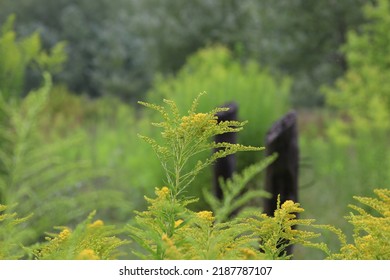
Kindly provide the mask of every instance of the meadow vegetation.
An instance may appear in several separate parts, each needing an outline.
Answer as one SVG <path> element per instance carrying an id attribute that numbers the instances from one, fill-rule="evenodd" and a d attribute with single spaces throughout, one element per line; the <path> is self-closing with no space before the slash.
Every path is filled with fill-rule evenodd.
<path id="1" fill-rule="evenodd" d="M 99 98 L 87 92 L 74 92 L 79 88 L 68 86 L 62 74 L 70 58 L 66 43 L 61 41 L 47 48 L 38 32 L 21 36 L 15 30 L 15 16 L 10 16 L 0 27 L 0 259 L 292 259 L 390 259 L 390 172 L 389 146 L 390 126 L 389 48 L 390 4 L 388 0 L 377 0 L 376 5 L 366 4 L 361 13 L 364 19 L 359 29 L 351 28 L 346 34 L 346 41 L 338 51 L 342 53 L 348 66 L 343 73 L 318 70 L 328 74 L 312 98 L 325 101 L 322 107 L 298 108 L 300 160 L 299 202 L 278 202 L 274 217 L 263 215 L 261 201 L 268 195 L 263 189 L 263 171 L 277 156 L 264 157 L 264 138 L 272 123 L 292 109 L 297 99 L 296 89 L 305 84 L 303 71 L 295 75 L 260 62 L 255 55 L 243 55 L 243 49 L 229 41 L 225 44 L 210 44 L 191 53 L 182 64 L 171 60 L 171 71 L 151 74 L 144 68 L 140 69 L 150 85 L 143 95 L 128 96 L 122 89 L 129 86 L 111 75 L 104 79 L 107 69 L 96 70 L 90 78 L 93 89 L 100 87 L 109 94 L 98 93 Z M 211 167 L 215 160 L 234 153 L 238 161 L 237 172 L 232 179 L 222 183 L 223 197 L 220 201 L 212 193 Z M 238 104 L 238 121 L 218 122 L 215 113 L 227 110 L 224 106 L 233 101 Z M 214 143 L 213 136 L 233 131 L 238 133 L 238 144 Z M 132 84 L 132 91 L 137 92 L 148 83 Z M 286 255 L 284 248 L 294 244 L 293 256 Z M 278 56 L 278 63 L 291 66 L 285 58 Z M 253 22 L 245 22 L 244 26 L 252 26 Z M 67 12 L 78 13 L 74 7 Z M 132 72 L 131 77 L 136 80 L 137 74 Z M 133 97 L 142 102 L 134 104 Z"/>

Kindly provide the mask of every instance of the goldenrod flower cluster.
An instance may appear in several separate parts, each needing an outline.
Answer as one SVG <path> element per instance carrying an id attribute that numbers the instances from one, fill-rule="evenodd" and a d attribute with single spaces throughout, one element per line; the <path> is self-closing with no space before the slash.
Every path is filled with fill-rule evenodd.
<path id="1" fill-rule="evenodd" d="M 217 118 L 212 115 L 204 113 L 198 113 L 187 116 L 183 116 L 182 119 L 180 126 L 183 130 L 186 130 L 191 129 L 197 131 L 205 129 L 208 126 L 212 126 L 216 124 L 217 124 Z"/>
<path id="2" fill-rule="evenodd" d="M 170 192 L 168 187 L 165 186 L 160 189 L 156 189 L 156 193 L 159 199 L 160 198 L 167 198 L 165 197 L 169 196 L 169 194 Z"/>
<path id="3" fill-rule="evenodd" d="M 68 228 L 66 228 L 62 230 L 58 235 L 58 239 L 62 241 L 67 239 L 70 235 L 71 234 L 71 230 Z"/>
<path id="4" fill-rule="evenodd" d="M 94 250 L 90 249 L 84 249 L 78 254 L 77 259 L 80 260 L 99 260 L 99 258 L 95 252 Z"/>
<path id="5" fill-rule="evenodd" d="M 213 217 L 213 213 L 210 211 L 200 211 L 202 212 L 198 212 L 197 215 L 200 218 L 205 220 L 209 222 L 213 222 L 215 219 L 215 217 Z"/>

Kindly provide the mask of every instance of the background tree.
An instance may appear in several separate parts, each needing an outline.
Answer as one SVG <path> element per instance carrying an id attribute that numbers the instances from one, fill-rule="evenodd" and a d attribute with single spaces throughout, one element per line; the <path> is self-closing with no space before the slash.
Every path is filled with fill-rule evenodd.
<path id="1" fill-rule="evenodd" d="M 318 88 L 324 84 L 330 84 L 345 71 L 347 67 L 344 55 L 340 50 L 340 46 L 346 42 L 347 30 L 356 28 L 363 20 L 361 7 L 368 0 L 325 1 L 284 0 L 280 1 L 260 1 L 260 7 L 261 28 L 258 36 L 263 38 L 260 42 L 260 61 L 293 77 L 294 81 L 292 90 L 293 104 L 300 106 L 323 105 L 323 96 Z"/>
<path id="2" fill-rule="evenodd" d="M 348 65 L 348 70 L 343 77 L 338 80 L 335 88 L 325 90 L 328 94 L 328 104 L 337 108 L 351 119 L 356 128 L 360 130 L 370 130 L 374 128 L 382 129 L 386 129 L 390 128 L 388 121 L 390 114 L 390 82 L 388 78 L 390 74 L 390 35 L 388 31 L 390 24 L 390 2 L 387 0 L 378 0 L 376 5 L 367 4 L 364 9 L 364 14 L 368 22 L 363 24 L 359 30 L 351 30 L 348 34 L 348 41 L 343 47 L 343 51 L 345 52 Z"/>
<path id="3" fill-rule="evenodd" d="M 25 34 L 37 29 L 42 33 L 45 46 L 49 47 L 60 40 L 67 40 L 69 59 L 64 71 L 59 78 L 76 92 L 86 92 L 92 96 L 116 94 L 126 99 L 138 99 L 150 87 L 156 72 L 166 74 L 175 73 L 186 61 L 187 57 L 202 47 L 217 43 L 225 45 L 239 53 L 242 60 L 255 59 L 278 72 L 282 71 L 294 78 L 292 99 L 296 106 L 322 105 L 323 98 L 318 89 L 321 84 L 330 84 L 346 70 L 345 60 L 338 47 L 345 42 L 345 35 L 347 30 L 354 27 L 363 20 L 360 7 L 370 0 L 322 1 L 285 0 L 277 1 L 234 0 L 216 1 L 202 0 L 193 2 L 174 0 L 161 1 L 151 0 L 140 1 L 132 0 L 111 1 L 107 0 L 88 1 L 64 0 L 55 1 L 41 0 L 33 1 L 19 0 L 15 1 L 3 0 L 0 19 L 14 11 L 19 19 L 18 30 Z"/>
<path id="4" fill-rule="evenodd" d="M 17 25 L 18 33 L 27 34 L 37 30 L 42 36 L 44 46 L 48 48 L 61 40 L 67 40 L 67 48 L 68 60 L 64 67 L 64 71 L 56 77 L 61 82 L 66 83 L 71 90 L 81 93 L 85 92 L 92 96 L 100 96 L 106 94 L 114 94 L 124 98 L 136 97 L 138 93 L 143 91 L 150 78 L 147 72 L 148 63 L 144 61 L 145 55 L 143 46 L 139 44 L 140 40 L 136 38 L 130 28 L 129 18 L 125 6 L 125 1 L 109 1 L 105 0 L 91 1 L 61 0 L 56 2 L 40 0 L 34 2 L 21 0 L 17 1 L 9 1 L 5 0 L 3 4 L 4 8 L 1 12 L 0 18 L 4 18 L 8 13 L 14 12 L 19 20 Z"/>

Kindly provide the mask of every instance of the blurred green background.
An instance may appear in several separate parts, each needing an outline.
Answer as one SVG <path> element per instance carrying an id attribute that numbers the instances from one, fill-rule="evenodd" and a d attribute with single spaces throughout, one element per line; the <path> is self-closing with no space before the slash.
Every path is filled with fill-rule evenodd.
<path id="1" fill-rule="evenodd" d="M 35 214 L 26 226 L 30 231 L 19 237 L 21 241 L 33 243 L 42 239 L 42 233 L 55 226 L 79 222 L 94 208 L 106 223 L 122 225 L 132 219 L 134 209 L 144 209 L 143 195 L 152 195 L 154 188 L 163 186 L 163 176 L 160 165 L 151 148 L 137 137 L 138 133 L 151 136 L 159 133 L 149 125 L 155 116 L 136 105 L 138 100 L 161 103 L 163 98 L 173 99 L 184 111 L 200 92 L 206 91 L 207 95 L 201 99 L 200 110 L 205 111 L 232 101 L 239 103 L 239 119 L 250 121 L 238 139 L 241 144 L 263 146 L 265 134 L 274 121 L 293 109 L 298 112 L 300 155 L 300 202 L 305 210 L 304 217 L 314 218 L 320 223 L 332 224 L 350 233 L 351 229 L 344 219 L 354 195 L 370 195 L 373 188 L 388 188 L 390 176 L 389 132 L 390 123 L 390 0 L 305 1 L 301 0 L 219 0 L 215 1 L 145 0 L 56 0 L 0 0 L 0 82 L 1 102 L 0 119 L 2 130 L 0 137 L 0 204 L 17 204 L 16 209 L 21 215 Z M 201 188 L 211 188 L 211 171 L 205 171 L 194 184 L 194 194 L 201 195 Z M 237 155 L 239 170 L 257 161 L 265 155 L 256 153 Z M 324 257 L 315 251 L 297 247 L 295 253 L 296 259 L 315 259 Z M 31 91 L 43 86 L 50 92 L 44 100 L 37 100 Z M 324 235 L 323 240 L 337 249 L 337 237 Z M 46 72 L 50 73 L 53 82 L 43 80 Z M 253 184 L 263 188 L 263 178 Z"/>

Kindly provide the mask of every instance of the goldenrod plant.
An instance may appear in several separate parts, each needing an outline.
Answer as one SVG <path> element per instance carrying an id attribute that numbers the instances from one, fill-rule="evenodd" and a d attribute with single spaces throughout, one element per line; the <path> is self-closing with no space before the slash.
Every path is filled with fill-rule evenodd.
<path id="1" fill-rule="evenodd" d="M 216 113 L 229 110 L 226 108 L 217 108 L 207 113 L 196 113 L 199 97 L 204 94 L 200 94 L 193 102 L 191 107 L 186 116 L 181 115 L 175 102 L 168 100 L 164 100 L 168 108 L 161 106 L 144 102 L 140 102 L 140 104 L 155 110 L 159 112 L 165 121 L 152 124 L 163 129 L 161 133 L 163 145 L 158 144 L 156 140 L 146 136 L 140 137 L 150 144 L 158 156 L 165 171 L 167 182 L 166 182 L 173 199 L 177 199 L 186 189 L 191 183 L 201 170 L 213 163 L 218 159 L 235 153 L 239 151 L 260 151 L 265 148 L 248 146 L 223 142 L 219 143 L 210 141 L 211 137 L 221 134 L 241 131 L 246 122 L 232 121 L 228 121 L 218 122 Z M 209 152 L 213 149 L 219 149 L 208 158 L 202 161 L 199 160 L 195 166 L 188 167 L 188 163 L 189 159 L 203 152 Z"/>
<path id="2" fill-rule="evenodd" d="M 25 217 L 19 218 L 16 212 L 11 212 L 14 207 L 10 207 L 5 205 L 0 205 L 0 260 L 9 259 L 19 259 L 23 257 L 25 253 L 21 244 L 23 240 L 23 234 L 27 232 L 28 230 L 21 231 L 18 225 L 23 223 L 31 217 L 31 215 Z"/>
<path id="3" fill-rule="evenodd" d="M 43 259 L 54 260 L 102 260 L 117 259 L 120 255 L 119 247 L 128 243 L 129 242 L 116 237 L 121 232 L 113 226 L 107 226 L 101 219 L 93 220 L 96 212 L 92 212 L 85 221 L 77 225 L 77 227 L 73 230 L 68 227 L 56 227 L 61 232 L 54 234 L 50 234 L 46 238 L 47 242 L 37 246 L 39 248 L 34 248 L 32 252 L 36 259 L 45 260 Z"/>
<path id="4" fill-rule="evenodd" d="M 293 245 L 299 244 L 306 247 L 315 248 L 322 251 L 327 255 L 331 254 L 328 246 L 324 243 L 315 240 L 322 234 L 312 231 L 318 227 L 334 231 L 332 227 L 328 226 L 318 226 L 314 224 L 315 220 L 313 219 L 301 219 L 297 217 L 297 214 L 301 213 L 305 210 L 298 203 L 288 200 L 281 204 L 278 197 L 277 208 L 274 213 L 273 218 L 259 211 L 246 213 L 243 217 L 243 226 L 247 227 L 256 238 L 258 244 L 257 246 L 264 255 L 264 259 L 289 259 L 294 256 L 287 255 L 287 247 Z M 306 228 L 309 230 L 304 230 Z"/>
<path id="5" fill-rule="evenodd" d="M 163 129 L 162 134 L 162 146 L 154 139 L 144 136 L 140 137 L 150 143 L 159 158 L 166 173 L 166 185 L 161 188 L 156 188 L 156 198 L 145 198 L 149 204 L 147 211 L 137 212 L 136 223 L 128 226 L 131 238 L 137 242 L 144 250 L 133 252 L 139 257 L 146 259 L 274 259 L 291 257 L 281 254 L 286 246 L 297 243 L 322 249 L 327 252 L 326 245 L 311 243 L 311 239 L 319 236 L 314 233 L 293 228 L 299 225 L 311 226 L 313 220 L 298 220 L 295 213 L 303 211 L 296 202 L 288 201 L 278 207 L 275 213 L 275 217 L 268 217 L 260 211 L 248 211 L 236 218 L 227 219 L 230 214 L 250 199 L 264 194 L 264 192 L 248 192 L 241 197 L 237 194 L 242 191 L 246 181 L 273 160 L 273 157 L 249 169 L 241 177 L 236 175 L 235 180 L 223 184 L 224 198 L 222 202 L 212 199 L 208 196 L 213 208 L 218 215 L 209 210 L 196 212 L 189 209 L 188 205 L 198 200 L 186 197 L 185 192 L 202 169 L 211 164 L 217 159 L 241 151 L 260 151 L 264 148 L 227 143 L 216 143 L 212 141 L 212 136 L 229 132 L 239 132 L 246 122 L 228 121 L 217 122 L 216 112 L 228 110 L 224 108 L 218 108 L 206 113 L 197 113 L 196 108 L 201 93 L 194 101 L 186 116 L 181 116 L 174 101 L 165 100 L 167 107 L 141 102 L 145 106 L 160 112 L 165 121 L 153 124 Z M 190 158 L 201 152 L 209 151 L 216 148 L 222 148 L 212 154 L 206 159 L 198 162 L 195 166 L 186 166 Z"/>
<path id="6" fill-rule="evenodd" d="M 129 227 L 132 236 L 149 254 L 143 256 L 147 258 L 164 259 L 166 252 L 163 242 L 172 237 L 177 229 L 187 224 L 177 225 L 182 221 L 190 220 L 195 214 L 185 206 L 197 200 L 186 198 L 185 192 L 199 172 L 219 158 L 232 154 L 238 151 L 260 151 L 262 148 L 229 143 L 214 143 L 209 139 L 216 135 L 231 132 L 239 132 L 246 123 L 235 121 L 218 122 L 215 113 L 228 110 L 227 108 L 218 108 L 206 113 L 197 113 L 196 110 L 201 93 L 194 101 L 186 116 L 181 115 L 174 101 L 164 100 L 168 108 L 140 101 L 141 104 L 157 111 L 162 115 L 164 121 L 153 125 L 164 129 L 161 134 L 163 145 L 158 144 L 156 140 L 146 136 L 140 137 L 150 144 L 160 160 L 166 175 L 166 186 L 156 190 L 157 199 L 146 199 L 150 204 L 148 211 L 138 213 L 137 220 L 139 227 Z M 217 147 L 219 150 L 203 161 L 199 160 L 195 166 L 188 166 L 189 159 L 203 152 L 209 152 Z"/>
<path id="7" fill-rule="evenodd" d="M 331 256 L 332 259 L 373 260 L 390 260 L 390 189 L 375 189 L 374 192 L 378 198 L 354 196 L 355 200 L 364 205 L 364 207 L 360 207 L 353 204 L 349 206 L 355 211 L 347 217 L 348 222 L 352 224 L 354 229 L 353 238 L 353 243 L 349 244 L 343 243 L 340 252 Z"/>

